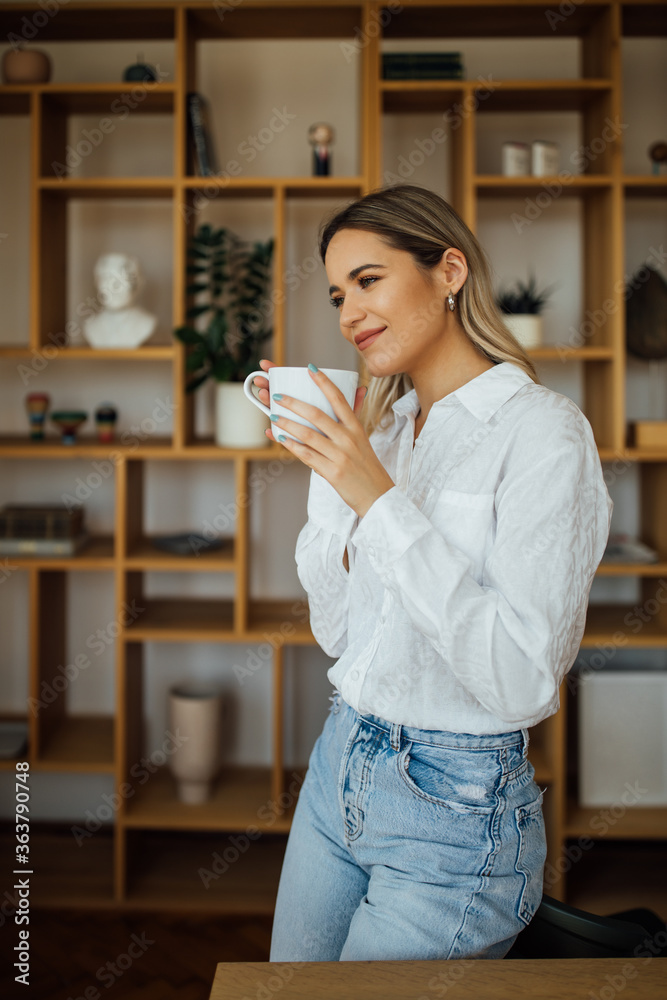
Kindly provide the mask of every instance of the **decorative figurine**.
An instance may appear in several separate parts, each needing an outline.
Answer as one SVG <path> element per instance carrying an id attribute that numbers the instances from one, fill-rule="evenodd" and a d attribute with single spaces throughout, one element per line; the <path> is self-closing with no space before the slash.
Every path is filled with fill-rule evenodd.
<path id="1" fill-rule="evenodd" d="M 121 253 L 109 253 L 100 257 L 95 264 L 94 275 L 99 301 L 103 307 L 100 311 L 84 320 L 84 337 L 93 348 L 103 349 L 136 348 L 151 336 L 155 329 L 157 321 L 156 317 L 140 307 L 133 305 L 144 283 L 137 258 Z"/>
<path id="2" fill-rule="evenodd" d="M 50 403 L 50 396 L 45 393 L 34 392 L 28 394 L 25 398 L 26 407 L 29 415 L 30 429 L 30 439 L 34 441 L 42 441 L 44 438 L 44 429 L 45 419 Z"/>
<path id="3" fill-rule="evenodd" d="M 98 439 L 100 443 L 108 443 L 113 441 L 115 426 L 118 414 L 117 410 L 111 403 L 105 403 L 100 405 L 95 413 L 95 417 Z"/>
<path id="4" fill-rule="evenodd" d="M 658 176 L 662 174 L 667 167 L 667 142 L 659 141 L 652 144 L 648 150 L 648 154 L 652 162 L 652 167 L 653 175 Z"/>
<path id="5" fill-rule="evenodd" d="M 51 59 L 47 53 L 38 49 L 25 49 L 22 43 L 6 50 L 2 59 L 2 79 L 5 84 L 20 84 L 43 83 L 50 81 L 52 69 Z"/>
<path id="6" fill-rule="evenodd" d="M 51 420 L 60 428 L 62 435 L 62 444 L 67 445 L 72 445 L 76 444 L 76 434 L 78 427 L 87 420 L 88 416 L 87 411 L 76 411 L 59 411 L 51 413 Z"/>
<path id="7" fill-rule="evenodd" d="M 329 147 L 333 142 L 335 138 L 335 132 L 332 126 L 326 123 L 315 123 L 309 128 L 308 135 L 309 142 L 313 147 L 313 176 L 328 176 L 330 173 L 330 156 Z"/>

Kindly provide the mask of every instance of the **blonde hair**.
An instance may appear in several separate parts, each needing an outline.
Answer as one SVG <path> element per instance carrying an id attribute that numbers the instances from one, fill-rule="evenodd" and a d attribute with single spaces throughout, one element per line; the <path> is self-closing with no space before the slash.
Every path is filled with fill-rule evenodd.
<path id="1" fill-rule="evenodd" d="M 396 185 L 372 192 L 342 209 L 321 227 L 318 250 L 324 263 L 330 239 L 341 229 L 358 229 L 376 234 L 391 248 L 410 253 L 416 266 L 428 274 L 439 263 L 445 250 L 454 246 L 464 254 L 468 266 L 468 277 L 455 298 L 461 327 L 474 346 L 493 363 L 510 362 L 521 368 L 537 384 L 539 379 L 530 358 L 505 325 L 494 297 L 488 260 L 476 237 L 450 205 L 434 192 L 412 185 Z M 360 418 L 368 435 L 389 420 L 393 403 L 414 387 L 408 374 L 399 373 L 389 376 L 371 378 Z"/>

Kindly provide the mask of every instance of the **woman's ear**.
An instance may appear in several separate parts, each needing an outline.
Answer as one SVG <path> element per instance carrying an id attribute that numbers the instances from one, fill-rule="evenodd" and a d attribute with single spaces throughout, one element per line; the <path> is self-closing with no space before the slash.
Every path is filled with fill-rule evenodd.
<path id="1" fill-rule="evenodd" d="M 448 248 L 443 254 L 437 269 L 442 283 L 445 295 L 451 291 L 453 294 L 457 294 L 466 281 L 468 274 L 468 268 L 466 259 L 463 253 L 459 250 L 455 248 Z"/>

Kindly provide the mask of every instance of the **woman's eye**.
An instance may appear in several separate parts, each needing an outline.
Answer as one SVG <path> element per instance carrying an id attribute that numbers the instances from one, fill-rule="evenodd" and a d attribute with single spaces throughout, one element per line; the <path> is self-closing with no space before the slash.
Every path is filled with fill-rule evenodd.
<path id="1" fill-rule="evenodd" d="M 368 284 L 372 283 L 377 280 L 377 276 L 365 276 L 360 278 L 359 277 L 359 282 L 362 288 L 367 288 Z"/>
<path id="2" fill-rule="evenodd" d="M 336 309 L 340 308 L 343 302 L 343 297 L 331 297 L 329 301 L 332 306 Z"/>

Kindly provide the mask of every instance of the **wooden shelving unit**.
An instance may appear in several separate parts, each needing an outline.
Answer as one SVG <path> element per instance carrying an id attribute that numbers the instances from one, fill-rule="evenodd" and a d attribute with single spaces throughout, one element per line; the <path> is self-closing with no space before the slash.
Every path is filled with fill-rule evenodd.
<path id="1" fill-rule="evenodd" d="M 174 82 L 151 85 L 139 110 L 166 118 L 173 125 L 173 169 L 163 176 L 54 176 L 51 163 L 64 160 L 68 121 L 73 114 L 104 114 L 130 85 L 70 83 L 0 87 L 0 114 L 25 116 L 31 127 L 30 313 L 28 335 L 0 348 L 0 363 L 16 364 L 46 352 L 54 364 L 116 362 L 170 366 L 175 406 L 173 434 L 103 445 L 85 436 L 72 448 L 51 440 L 36 444 L 19 435 L 0 434 L 0 462 L 81 458 L 113 460 L 116 503 L 114 537 L 93 537 L 77 556 L 65 559 L 16 558 L 13 563 L 30 578 L 30 698 L 58 677 L 57 664 L 64 662 L 67 573 L 100 570 L 114 575 L 117 608 L 135 597 L 146 610 L 119 631 L 115 646 L 116 718 L 68 715 L 62 697 L 30 716 L 29 760 L 34 771 L 112 774 L 118 791 L 129 783 L 133 794 L 122 796 L 111 826 L 75 845 L 69 830 L 35 833 L 40 905 L 204 908 L 222 912 L 271 912 L 285 840 L 295 802 L 283 764 L 283 646 L 314 644 L 303 601 L 253 601 L 248 597 L 249 517 L 241 505 L 234 535 L 221 550 L 182 559 L 157 551 L 145 529 L 144 482 L 147 461 L 230 463 L 238 494 L 246 490 L 251 462 L 292 461 L 277 444 L 260 450 L 224 450 L 196 434 L 193 401 L 185 395 L 185 354 L 181 344 L 124 351 L 100 351 L 81 346 L 53 346 L 48 331 L 64 329 L 66 317 L 68 205 L 85 199 L 155 201 L 173 209 L 172 325 L 183 323 L 185 312 L 185 246 L 194 226 L 177 207 L 192 206 L 204 185 L 222 199 L 263 199 L 269 207 L 276 244 L 274 285 L 281 288 L 288 237 L 286 201 L 327 197 L 344 203 L 382 183 L 382 123 L 384 114 L 443 113 L 459 104 L 470 108 L 449 142 L 453 204 L 474 230 L 485 199 L 533 197 L 548 187 L 579 201 L 585 273 L 583 311 L 607 299 L 617 303 L 584 344 L 534 350 L 535 361 L 581 364 L 585 411 L 592 424 L 603 461 L 637 464 L 641 472 L 642 536 L 662 554 L 657 565 L 602 566 L 599 575 L 637 577 L 647 599 L 667 570 L 667 453 L 642 452 L 627 445 L 623 308 L 625 198 L 667 199 L 667 178 L 624 173 L 622 139 L 615 138 L 579 173 L 562 172 L 554 178 L 512 178 L 478 172 L 476 144 L 479 119 L 497 113 L 572 112 L 579 116 L 583 144 L 595 139 L 606 120 L 622 116 L 621 50 L 624 37 L 666 36 L 667 6 L 659 0 L 592 0 L 573 6 L 558 27 L 559 37 L 580 39 L 580 70 L 577 79 L 499 79 L 481 101 L 481 81 L 386 81 L 381 78 L 382 43 L 415 39 L 550 38 L 549 3 L 490 0 L 404 0 L 400 14 L 381 21 L 382 4 L 376 0 L 247 0 L 221 19 L 212 3 L 187 0 L 89 3 L 73 0 L 40 31 L 40 41 L 156 40 L 174 42 Z M 187 141 L 186 94 L 197 86 L 198 42 L 283 38 L 359 41 L 359 163 L 353 176 L 197 177 Z M 140 787 L 130 771 L 140 756 L 145 642 L 258 643 L 285 624 L 289 635 L 273 650 L 272 763 L 270 768 L 223 772 L 211 803 L 185 811 L 164 768 Z M 571 700 L 564 684 L 560 712 L 532 731 L 530 755 L 545 796 L 550 866 L 556 866 L 570 842 L 591 833 L 595 812 L 578 807 L 568 758 L 567 717 Z M 234 577 L 233 599 L 143 598 L 146 572 L 225 573 Z M 667 829 L 667 809 L 631 810 L 602 839 L 624 841 L 626 859 L 635 839 L 659 841 Z M 250 850 L 207 888 L 196 872 L 210 867 L 230 836 L 254 826 L 262 833 Z M 582 649 L 611 641 L 631 607 L 591 605 Z M 582 861 L 582 893 L 576 868 L 565 865 L 549 893 L 587 901 L 601 874 Z M 667 606 L 628 641 L 635 648 L 667 649 Z M 0 4 L 0 38 L 42 8 Z M 283 303 L 275 304 L 272 358 L 283 364 L 287 334 Z M 288 801 L 272 819 L 259 820 L 263 805 Z"/>

